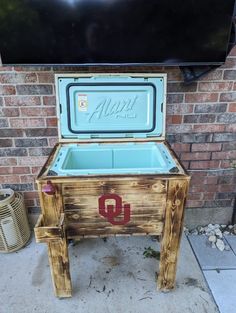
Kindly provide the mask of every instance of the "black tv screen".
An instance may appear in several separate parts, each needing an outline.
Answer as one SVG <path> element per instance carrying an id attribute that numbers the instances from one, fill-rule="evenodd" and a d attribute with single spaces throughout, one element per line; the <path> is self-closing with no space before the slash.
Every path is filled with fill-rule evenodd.
<path id="1" fill-rule="evenodd" d="M 227 53 L 234 6 L 234 0 L 0 0 L 0 52 L 3 64 L 123 64 L 194 65 L 219 64 L 224 63 Z"/>

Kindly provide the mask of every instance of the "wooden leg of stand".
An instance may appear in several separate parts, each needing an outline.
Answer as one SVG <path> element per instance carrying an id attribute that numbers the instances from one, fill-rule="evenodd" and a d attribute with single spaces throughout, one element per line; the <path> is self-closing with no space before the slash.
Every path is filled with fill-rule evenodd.
<path id="1" fill-rule="evenodd" d="M 170 180 L 169 185 L 167 197 L 167 201 L 164 224 L 164 228 L 161 243 L 160 268 L 158 279 L 158 285 L 159 289 L 163 291 L 167 291 L 174 288 L 175 284 L 176 270 L 177 260 L 179 249 L 182 232 L 184 211 L 184 207 L 188 186 L 188 180 Z"/>
<path id="2" fill-rule="evenodd" d="M 48 243 L 48 252 L 51 271 L 52 278 L 53 282 L 55 295 L 60 298 L 67 297 L 71 297 L 72 295 L 72 290 L 70 273 L 69 266 L 68 251 L 68 247 L 66 239 L 62 239 Z"/>

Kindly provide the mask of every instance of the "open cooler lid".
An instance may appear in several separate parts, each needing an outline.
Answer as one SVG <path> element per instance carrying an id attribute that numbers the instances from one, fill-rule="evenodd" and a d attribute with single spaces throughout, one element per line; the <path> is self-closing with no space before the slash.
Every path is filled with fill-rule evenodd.
<path id="1" fill-rule="evenodd" d="M 59 131 L 61 138 L 67 139 L 100 138 L 126 138 L 164 137 L 165 125 L 165 98 L 166 78 L 165 74 L 146 75 L 144 74 L 96 74 L 92 75 L 80 74 L 76 75 L 68 74 L 56 75 L 58 113 L 59 123 Z"/>

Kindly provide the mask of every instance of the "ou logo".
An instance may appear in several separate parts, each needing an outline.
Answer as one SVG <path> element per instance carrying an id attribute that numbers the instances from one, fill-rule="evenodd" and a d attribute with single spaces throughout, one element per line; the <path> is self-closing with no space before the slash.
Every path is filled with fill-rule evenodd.
<path id="1" fill-rule="evenodd" d="M 106 218 L 111 224 L 116 225 L 123 225 L 127 224 L 130 220 L 130 204 L 124 204 L 124 206 L 122 206 L 122 199 L 119 195 L 113 194 L 105 194 L 98 198 L 99 210 L 99 214 Z M 107 204 L 106 206 L 106 200 L 113 200 L 115 201 L 115 205 Z M 123 212 L 123 220 L 120 220 L 116 221 L 115 218 L 122 214 Z"/>

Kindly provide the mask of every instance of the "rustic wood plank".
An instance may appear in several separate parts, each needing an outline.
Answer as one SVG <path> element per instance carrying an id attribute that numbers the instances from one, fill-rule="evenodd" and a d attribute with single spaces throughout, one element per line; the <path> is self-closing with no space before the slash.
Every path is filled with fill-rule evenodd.
<path id="1" fill-rule="evenodd" d="M 54 289 L 56 296 L 61 297 L 70 297 L 72 293 L 71 279 L 70 276 L 69 265 L 68 248 L 67 239 L 64 227 L 62 227 L 63 221 L 62 214 L 63 210 L 63 201 L 61 189 L 61 184 L 55 184 L 56 192 L 52 196 L 42 192 L 43 184 L 39 184 L 39 191 L 40 199 L 43 215 L 43 219 L 44 227 L 48 227 L 48 229 L 55 230 L 59 223 L 59 227 L 61 230 L 61 239 L 58 235 L 58 240 L 52 240 L 51 234 L 43 235 L 44 228 L 40 234 L 38 234 L 48 238 L 44 238 L 47 242 L 48 248 L 48 252 L 50 267 Z"/>
<path id="2" fill-rule="evenodd" d="M 52 226 L 45 226 L 43 220 L 43 215 L 40 215 L 40 216 L 36 225 L 35 226 L 34 230 L 36 241 L 37 242 L 49 242 L 53 240 L 58 240 L 64 237 L 64 218 L 65 218 L 64 214 L 61 214 L 60 220 L 58 221 L 58 225 Z"/>
<path id="3" fill-rule="evenodd" d="M 163 206 L 164 205 L 166 204 L 166 199 L 163 201 L 157 202 L 157 207 L 155 207 L 155 201 L 152 206 L 152 204 L 144 206 L 139 205 L 138 207 L 136 204 L 135 208 L 133 205 L 132 210 L 133 214 L 137 214 L 141 213 L 148 214 L 163 214 L 164 209 Z M 96 214 L 94 213 L 98 212 L 98 207 L 90 207 L 84 206 L 82 207 L 78 205 L 79 206 L 68 205 L 68 209 L 66 205 L 65 208 L 65 214 L 68 216 L 74 213 L 75 214 L 83 214 L 84 216 L 92 214 Z"/>
<path id="4" fill-rule="evenodd" d="M 57 223 L 60 218 L 61 213 L 64 211 L 63 199 L 61 189 L 61 184 L 52 184 L 54 185 L 56 189 L 56 193 L 53 195 L 49 195 L 41 191 L 45 183 L 38 183 L 38 188 L 40 201 L 40 205 L 42 210 L 44 220 L 44 224 L 48 226 L 54 226 L 56 222 Z"/>
<path id="5" fill-rule="evenodd" d="M 130 234 L 130 235 L 134 234 L 138 235 L 139 234 L 147 234 L 151 233 L 152 234 L 159 235 L 162 233 L 163 227 L 163 223 L 157 221 L 154 225 L 154 223 L 149 225 L 145 224 L 140 225 L 136 225 L 132 224 L 128 226 L 123 225 L 121 226 L 107 225 L 102 227 L 94 225 L 82 225 L 78 229 L 78 224 L 69 224 L 67 227 L 67 237 L 69 238 L 73 238 L 79 236 L 93 235 L 98 236 L 102 235 L 107 236 L 110 234 L 112 235 L 119 234 Z"/>
<path id="6" fill-rule="evenodd" d="M 122 194 L 124 204 L 130 202 L 134 203 L 135 204 L 135 208 L 142 207 L 146 206 L 147 203 L 150 203 L 155 206 L 155 204 L 160 205 L 158 204 L 162 205 L 164 200 L 165 202 L 166 200 L 166 193 L 157 194 L 153 192 L 149 192 L 148 194 L 139 194 L 137 197 L 137 193 L 129 193 L 129 189 L 126 192 Z M 78 206 L 81 209 L 85 208 L 84 209 L 86 210 L 90 208 L 92 203 L 93 204 L 97 204 L 98 198 L 98 197 L 102 195 L 102 193 L 98 195 L 83 195 L 79 196 L 75 194 L 76 195 L 70 196 L 64 196 L 64 203 L 65 207 L 70 205 L 74 206 Z M 108 205 L 109 204 L 113 204 L 114 200 L 107 200 Z M 123 196 L 125 193 L 125 197 L 123 197 Z"/>
<path id="7" fill-rule="evenodd" d="M 60 149 L 61 145 L 60 143 L 57 143 L 53 148 L 45 163 L 42 168 L 37 177 L 36 181 L 42 179 L 40 178 L 45 177 L 49 169 L 49 168 L 54 161 L 57 155 L 58 150 Z"/>
<path id="8" fill-rule="evenodd" d="M 164 226 L 161 243 L 160 270 L 158 278 L 158 286 L 162 291 L 173 289 L 175 285 L 176 270 L 177 260 L 179 249 L 181 236 L 182 232 L 184 212 L 184 207 L 187 193 L 188 189 L 189 180 L 187 179 L 185 180 L 181 180 L 169 181 L 166 209 L 165 215 Z"/>
<path id="9" fill-rule="evenodd" d="M 53 241 L 48 243 L 48 252 L 51 272 L 53 283 L 54 288 L 54 292 L 56 296 L 61 298 L 66 297 L 71 297 L 72 295 L 71 277 L 70 276 L 69 265 L 68 250 L 67 243 L 65 239 L 60 239 L 62 240 Z"/>
<path id="10" fill-rule="evenodd" d="M 89 228 L 94 234 L 95 229 L 103 228 L 105 229 L 106 228 L 110 229 L 111 227 L 114 228 L 114 232 L 117 229 L 119 225 L 113 225 L 104 218 L 98 217 L 94 218 L 84 218 L 76 220 L 77 219 L 71 218 L 67 219 L 67 232 L 69 227 L 73 225 L 78 228 L 79 231 L 86 227 L 89 232 Z M 162 218 L 163 217 L 159 215 L 145 216 L 140 215 L 140 216 L 131 217 L 131 219 L 127 224 L 123 225 L 122 226 L 121 224 L 122 228 L 126 229 L 133 227 L 137 227 L 138 229 L 141 227 L 143 233 L 143 228 L 145 231 L 145 227 L 149 229 L 151 225 L 152 226 L 155 227 L 157 223 L 163 224 Z M 123 216 L 116 218 L 117 222 L 123 220 Z M 150 232 L 147 230 L 146 228 L 146 232 Z"/>
<path id="11" fill-rule="evenodd" d="M 38 184 L 39 195 L 41 208 L 43 216 L 44 221 L 44 225 L 50 226 L 50 225 L 54 226 L 57 221 L 59 217 L 58 213 L 57 203 L 55 195 L 48 195 L 42 192 L 42 190 L 43 184 Z"/>
<path id="12" fill-rule="evenodd" d="M 132 228 L 141 229 L 143 233 L 143 231 L 149 232 L 148 229 L 152 228 L 156 228 L 158 224 L 162 225 L 162 222 L 157 219 L 153 221 L 148 221 L 142 220 L 140 217 L 140 221 L 137 222 L 139 223 L 131 222 L 127 223 L 129 224 L 123 225 L 113 225 L 108 222 L 105 221 L 98 224 L 94 223 L 87 221 L 89 222 L 73 223 L 68 223 L 66 228 L 67 232 L 71 227 L 78 228 L 78 232 L 82 232 L 85 228 L 87 232 L 91 231 L 94 234 L 96 231 L 96 229 L 99 230 L 107 229 L 113 233 L 118 233 L 120 229 L 129 230 L 127 229 Z"/>
<path id="13" fill-rule="evenodd" d="M 78 223 L 78 228 L 81 223 L 83 223 L 90 222 L 91 224 L 95 223 L 96 224 L 105 222 L 107 221 L 103 218 L 105 217 L 100 216 L 98 212 L 92 212 L 94 213 L 83 211 L 71 211 L 66 213 L 67 221 L 67 223 Z M 159 212 L 155 212 L 153 211 L 147 212 L 144 210 L 142 211 L 136 212 L 132 212 L 131 218 L 131 222 L 134 221 L 141 219 L 139 220 L 149 220 L 149 222 L 152 218 L 157 220 L 162 221 L 162 217 L 163 209 Z M 121 218 L 123 218 L 122 215 Z M 119 219 L 119 217 L 116 218 Z"/>
<path id="14" fill-rule="evenodd" d="M 179 173 L 177 174 L 183 174 L 187 176 L 188 176 L 188 174 L 183 165 L 182 164 L 181 160 L 180 160 L 175 152 L 171 147 L 170 144 L 166 141 L 163 142 L 163 144 L 167 147 L 167 151 L 168 149 L 179 170 Z"/>
<path id="15" fill-rule="evenodd" d="M 44 242 L 48 242 L 61 239 L 63 235 L 62 230 L 62 229 L 58 227 L 54 227 L 50 226 L 52 227 L 43 227 L 35 228 L 34 230 L 35 234 L 36 242 L 40 243 Z"/>
<path id="16" fill-rule="evenodd" d="M 163 212 L 163 206 L 164 208 L 166 202 L 166 198 L 162 198 L 164 199 L 153 201 L 146 201 L 146 203 L 143 203 L 137 204 L 137 202 L 133 202 L 132 200 L 124 201 L 123 204 L 129 204 L 131 205 L 131 209 L 134 214 L 140 212 L 151 212 L 155 213 L 160 211 Z M 96 197 L 94 202 L 93 200 L 90 205 L 90 201 L 85 204 L 73 203 L 69 203 L 65 204 L 65 212 L 78 211 L 80 211 L 82 215 L 83 213 L 92 214 L 98 210 L 98 206 L 97 201 L 98 203 L 98 197 Z M 107 203 L 110 204 L 114 204 L 112 203 Z M 151 211 L 146 211 L 149 210 Z"/>
<path id="17" fill-rule="evenodd" d="M 67 183 L 68 184 L 63 184 L 62 191 L 64 197 L 70 197 L 77 196 L 75 197 L 83 196 L 81 197 L 88 196 L 98 196 L 102 194 L 113 193 L 124 195 L 122 194 L 126 193 L 138 195 L 137 194 L 138 191 L 140 197 L 142 195 L 147 195 L 149 192 L 154 194 L 159 193 L 166 193 L 166 181 L 150 178 L 128 179 L 130 180 L 126 181 L 121 178 L 114 179 L 109 181 L 101 177 L 100 179 L 92 180 L 83 180 L 79 182 L 73 184 Z"/>
<path id="18" fill-rule="evenodd" d="M 120 143 L 130 142 L 130 141 L 142 144 L 142 143 L 146 143 L 151 141 L 156 142 L 161 142 L 165 140 L 164 136 L 159 136 L 161 137 L 152 137 L 150 141 L 150 138 L 112 138 L 102 138 L 80 139 L 82 140 L 76 139 L 60 139 L 60 143 L 64 146 L 65 145 L 78 143 L 79 144 L 101 143 L 103 144 Z"/>

